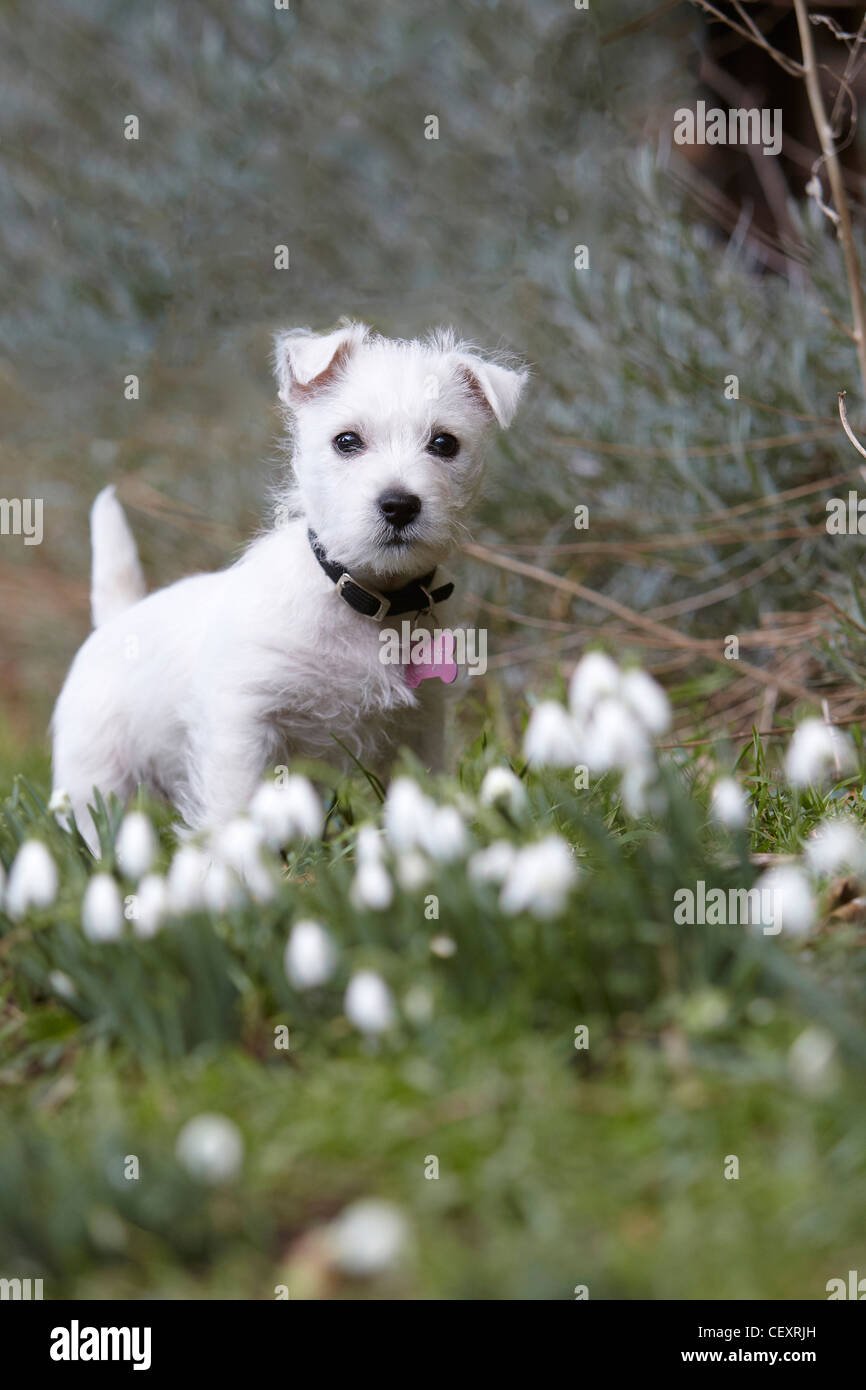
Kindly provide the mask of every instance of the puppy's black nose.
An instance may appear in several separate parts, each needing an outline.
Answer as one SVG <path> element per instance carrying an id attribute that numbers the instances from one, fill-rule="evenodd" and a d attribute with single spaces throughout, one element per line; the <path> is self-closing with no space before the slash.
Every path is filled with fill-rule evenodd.
<path id="1" fill-rule="evenodd" d="M 380 511 L 387 522 L 398 530 L 404 528 L 412 522 L 421 510 L 421 499 L 416 495 L 400 491 L 393 491 L 382 494 L 378 500 Z"/>

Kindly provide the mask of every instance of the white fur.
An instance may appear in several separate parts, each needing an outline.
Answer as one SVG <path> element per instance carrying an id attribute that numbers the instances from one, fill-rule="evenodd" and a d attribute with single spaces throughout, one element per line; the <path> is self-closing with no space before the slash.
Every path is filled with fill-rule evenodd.
<path id="1" fill-rule="evenodd" d="M 91 540 L 93 557 L 91 595 L 91 608 L 94 627 L 98 627 L 144 597 L 146 589 L 134 539 L 123 511 L 116 498 L 114 486 L 108 486 L 99 493 L 91 510 Z"/>
<path id="2" fill-rule="evenodd" d="M 492 421 L 508 426 L 527 374 L 482 358 L 444 332 L 418 343 L 381 339 L 359 324 L 345 324 L 332 334 L 284 333 L 276 338 L 275 371 L 291 429 L 293 478 L 277 510 L 283 523 L 259 539 L 227 571 L 191 577 L 145 597 L 135 546 L 112 488 L 101 493 L 93 505 L 93 610 L 96 626 L 74 661 L 53 713 L 54 787 L 68 792 L 79 828 L 94 851 L 98 844 L 88 808 L 94 789 L 126 799 L 140 782 L 173 802 L 191 828 L 220 826 L 247 806 L 267 766 L 298 756 L 344 761 L 338 738 L 363 762 L 385 773 L 399 745 L 409 745 L 431 766 L 441 752 L 441 682 L 427 679 L 414 691 L 406 685 L 403 668 L 380 663 L 382 625 L 349 609 L 319 566 L 306 539 L 311 526 L 328 553 L 361 581 L 382 589 L 397 587 L 443 563 L 460 535 L 480 481 L 485 440 Z M 391 544 L 376 499 L 396 487 L 421 498 L 422 509 L 399 544 Z M 434 432 L 455 434 L 461 447 L 454 459 L 435 458 L 425 450 Z M 351 429 L 365 440 L 365 453 L 343 457 L 332 447 L 335 436 Z M 450 606 L 432 621 L 454 623 Z"/>

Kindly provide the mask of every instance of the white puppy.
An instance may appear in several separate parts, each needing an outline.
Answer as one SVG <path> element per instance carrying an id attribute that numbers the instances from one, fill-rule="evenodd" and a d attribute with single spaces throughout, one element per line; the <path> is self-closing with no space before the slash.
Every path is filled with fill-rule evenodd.
<path id="1" fill-rule="evenodd" d="M 267 766 L 297 757 L 343 759 L 339 739 L 358 759 L 384 773 L 402 743 L 434 767 L 441 747 L 441 682 L 430 679 L 411 689 L 404 666 L 383 664 L 380 631 L 441 602 L 451 593 L 433 574 L 454 546 L 480 482 L 488 425 L 509 425 L 527 374 L 482 358 L 445 331 L 422 342 L 385 339 L 348 322 L 327 336 L 299 330 L 277 336 L 275 355 L 279 394 L 291 426 L 293 479 L 277 512 L 281 522 L 224 572 L 193 576 L 146 597 L 135 544 L 112 487 L 104 489 L 92 506 L 92 610 L 95 629 L 76 655 L 53 714 L 53 788 L 68 792 L 79 829 L 95 852 L 99 846 L 88 808 L 94 789 L 126 799 L 140 783 L 172 801 L 192 829 L 218 826 L 247 806 Z"/>

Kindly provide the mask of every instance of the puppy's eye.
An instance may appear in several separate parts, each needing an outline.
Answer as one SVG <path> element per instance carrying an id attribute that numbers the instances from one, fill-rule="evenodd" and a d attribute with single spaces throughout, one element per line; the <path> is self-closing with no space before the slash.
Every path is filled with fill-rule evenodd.
<path id="1" fill-rule="evenodd" d="M 364 443 L 360 436 L 355 432 L 347 431 L 337 435 L 332 442 L 334 447 L 338 453 L 345 455 L 350 455 L 363 451 L 364 447 Z"/>
<path id="2" fill-rule="evenodd" d="M 433 436 L 427 446 L 427 451 L 438 457 L 447 458 L 454 458 L 460 448 L 458 439 L 449 433 L 442 432 Z"/>

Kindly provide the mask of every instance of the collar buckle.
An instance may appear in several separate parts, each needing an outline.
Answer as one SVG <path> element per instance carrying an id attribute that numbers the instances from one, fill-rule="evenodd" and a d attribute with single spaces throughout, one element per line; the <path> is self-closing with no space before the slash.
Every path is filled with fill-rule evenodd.
<path id="1" fill-rule="evenodd" d="M 336 592 L 348 602 L 348 598 L 344 596 L 343 591 L 347 584 L 351 584 L 355 588 L 360 590 L 371 598 L 378 602 L 379 606 L 376 612 L 365 616 L 371 617 L 373 621 L 381 622 L 388 614 L 390 607 L 390 601 L 380 591 L 364 585 L 345 571 L 336 582 Z"/>

